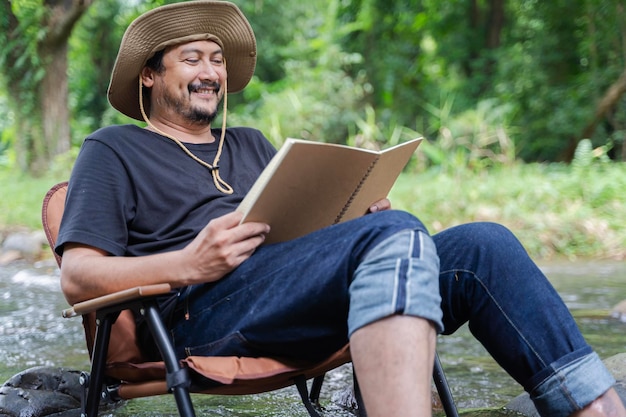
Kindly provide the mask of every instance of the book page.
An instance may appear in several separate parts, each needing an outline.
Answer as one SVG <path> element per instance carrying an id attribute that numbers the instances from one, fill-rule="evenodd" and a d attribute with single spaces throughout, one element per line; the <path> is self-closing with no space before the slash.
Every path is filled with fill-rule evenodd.
<path id="1" fill-rule="evenodd" d="M 412 140 L 381 151 L 380 156 L 364 181 L 357 194 L 353 196 L 350 203 L 340 221 L 347 221 L 365 215 L 372 204 L 386 197 L 400 174 L 421 142 L 423 138 L 417 138 Z"/>
<path id="2" fill-rule="evenodd" d="M 344 207 L 354 193 L 361 185 L 373 162 L 388 153 L 392 154 L 401 153 L 406 160 L 403 165 L 398 165 L 401 161 L 386 156 L 387 166 L 394 166 L 395 170 L 388 168 L 383 176 L 388 180 L 381 180 L 379 185 L 388 187 L 373 194 L 385 196 L 417 145 L 401 145 L 382 152 L 360 149 L 342 145 L 288 139 L 259 178 L 237 210 L 244 212 L 244 221 L 261 221 L 270 224 L 271 231 L 266 238 L 266 244 L 295 238 L 333 224 L 344 211 Z M 355 209 L 360 215 L 364 214 L 370 204 L 378 200 L 371 200 L 372 190 L 378 185 L 374 184 L 364 188 L 370 195 L 356 201 L 362 206 L 361 200 L 369 200 L 365 206 Z M 404 152 L 392 150 L 403 146 L 406 150 Z M 350 212 L 351 218 L 358 217 Z"/>

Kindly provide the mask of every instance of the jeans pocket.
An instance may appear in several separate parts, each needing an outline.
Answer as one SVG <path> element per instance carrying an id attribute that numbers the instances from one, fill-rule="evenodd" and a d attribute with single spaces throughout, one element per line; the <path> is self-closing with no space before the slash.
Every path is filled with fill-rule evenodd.
<path id="1" fill-rule="evenodd" d="M 253 345 L 238 331 L 222 338 L 205 344 L 194 346 L 186 346 L 185 351 L 188 356 L 241 356 L 245 357 L 258 356 L 258 349 L 256 355 Z"/>

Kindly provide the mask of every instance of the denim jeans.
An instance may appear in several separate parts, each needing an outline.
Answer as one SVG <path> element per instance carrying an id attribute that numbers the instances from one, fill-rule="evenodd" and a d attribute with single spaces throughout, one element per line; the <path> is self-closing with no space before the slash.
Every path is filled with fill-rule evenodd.
<path id="1" fill-rule="evenodd" d="M 583 407 L 611 387 L 615 381 L 581 335 L 566 306 L 514 236 L 504 227 L 490 223 L 475 223 L 455 227 L 429 237 L 420 220 L 404 212 L 386 211 L 330 227 L 289 242 L 263 246 L 237 269 L 217 282 L 189 287 L 179 293 L 171 327 L 173 341 L 179 355 L 224 355 L 285 357 L 314 360 L 322 359 L 345 344 L 350 334 L 361 326 L 393 314 L 417 315 L 432 321 L 441 333 L 451 334 L 467 321 L 472 333 L 507 372 L 528 391 L 542 416 L 565 416 Z"/>

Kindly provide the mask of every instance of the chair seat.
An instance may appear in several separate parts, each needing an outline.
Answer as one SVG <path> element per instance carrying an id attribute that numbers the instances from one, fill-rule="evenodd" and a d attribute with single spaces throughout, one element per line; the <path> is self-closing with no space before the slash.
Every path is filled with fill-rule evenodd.
<path id="1" fill-rule="evenodd" d="M 233 357 L 204 357 L 192 356 L 182 360 L 183 365 L 195 373 L 215 382 L 211 387 L 203 387 L 191 386 L 191 392 L 218 395 L 244 395 L 271 391 L 293 385 L 296 376 L 308 379 L 321 375 L 350 361 L 349 344 L 345 346 L 323 361 L 316 363 L 291 361 L 268 358 Z M 164 394 L 168 392 L 165 380 L 165 366 L 163 362 L 145 362 L 136 364 L 125 362 L 125 363 L 107 363 L 107 375 L 122 381 L 135 380 L 131 383 L 127 382 L 122 384 L 119 389 L 119 396 L 126 399 Z"/>

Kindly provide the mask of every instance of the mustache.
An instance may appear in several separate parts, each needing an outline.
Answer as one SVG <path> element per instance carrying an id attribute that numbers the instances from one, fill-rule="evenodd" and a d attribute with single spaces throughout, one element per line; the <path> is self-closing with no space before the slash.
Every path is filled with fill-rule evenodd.
<path id="1" fill-rule="evenodd" d="M 190 84 L 188 87 L 188 91 L 191 93 L 196 92 L 201 89 L 213 89 L 217 92 L 219 92 L 221 88 L 221 84 L 218 82 L 200 82 L 202 83 Z"/>

